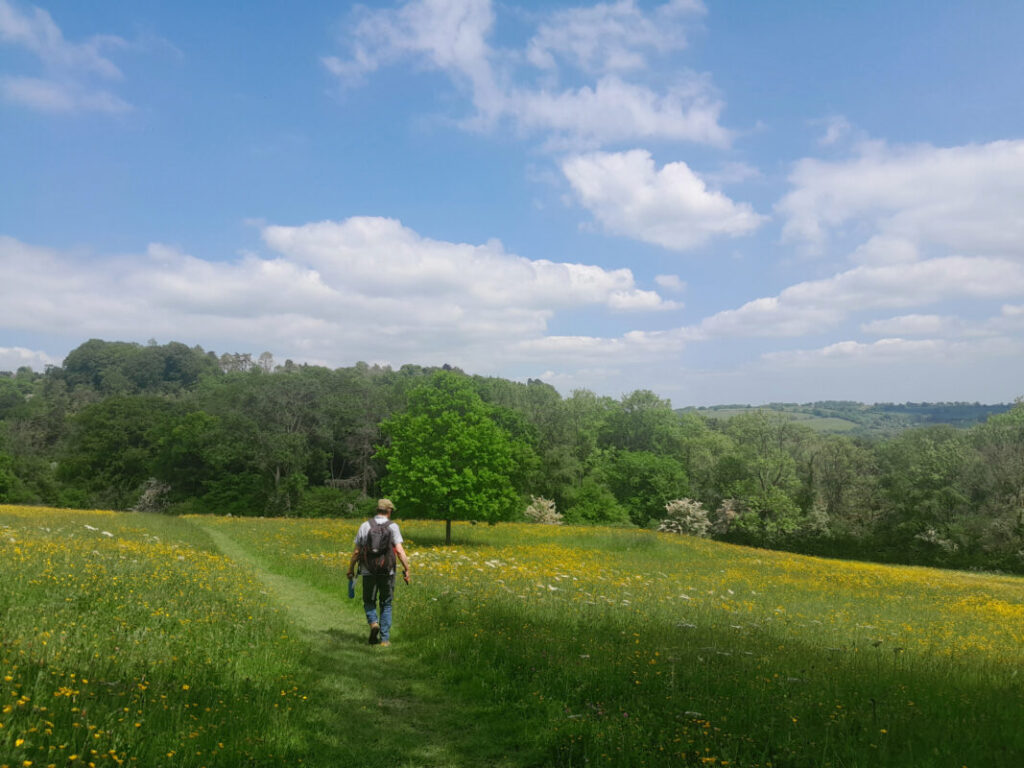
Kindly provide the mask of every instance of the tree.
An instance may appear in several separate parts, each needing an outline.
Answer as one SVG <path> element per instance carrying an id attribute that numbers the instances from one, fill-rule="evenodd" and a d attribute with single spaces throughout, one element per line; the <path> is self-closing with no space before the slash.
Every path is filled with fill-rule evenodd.
<path id="1" fill-rule="evenodd" d="M 977 458 L 971 449 L 968 433 L 949 426 L 935 426 L 909 430 L 881 446 L 878 451 L 881 473 L 880 484 L 887 506 L 887 519 L 882 522 L 890 546 L 902 549 L 911 554 L 920 549 L 917 542 L 925 542 L 925 555 L 929 560 L 932 548 L 928 539 L 915 538 L 919 534 L 934 530 L 942 538 L 962 544 L 963 521 L 971 515 L 970 479 L 979 475 Z"/>
<path id="2" fill-rule="evenodd" d="M 402 513 L 411 517 L 429 517 L 439 515 L 446 521 L 446 543 L 451 543 L 451 521 L 458 520 L 493 522 L 510 518 L 519 508 L 519 500 L 510 479 L 516 470 L 511 439 L 492 419 L 488 409 L 465 376 L 449 372 L 438 372 L 426 383 L 409 392 L 408 409 L 382 423 L 382 431 L 390 442 L 379 448 L 377 455 L 386 463 L 387 473 L 382 482 L 384 492 L 392 498 Z"/>
<path id="3" fill-rule="evenodd" d="M 253 512 L 292 515 L 311 477 L 324 478 L 327 473 L 330 434 L 322 408 L 324 393 L 330 372 L 322 368 L 308 367 L 297 373 L 265 374 L 258 368 L 245 373 L 233 373 L 203 381 L 199 395 L 202 410 L 216 418 L 215 429 L 222 437 L 214 441 L 206 440 L 208 447 L 203 453 L 207 461 L 222 470 L 208 488 L 214 494 L 205 501 L 223 504 L 238 494 L 252 499 L 254 484 L 262 498 L 262 503 Z"/>
<path id="4" fill-rule="evenodd" d="M 109 504 L 116 509 L 125 509 L 134 503 L 148 478 L 153 475 L 158 449 L 158 435 L 167 431 L 169 423 L 175 419 L 178 406 L 162 398 L 154 396 L 135 396 L 115 395 L 87 407 L 73 418 L 71 431 L 64 445 L 58 470 L 58 477 L 89 493 L 95 503 Z"/>
<path id="5" fill-rule="evenodd" d="M 973 479 L 981 503 L 977 523 L 983 528 L 979 533 L 982 547 L 988 552 L 1011 555 L 1024 550 L 1024 401 L 1019 400 L 1009 413 L 990 417 L 987 423 L 973 430 L 974 445 L 981 459 Z"/>
<path id="6" fill-rule="evenodd" d="M 595 477 L 606 485 L 621 505 L 626 508 L 633 523 L 640 527 L 647 527 L 652 520 L 661 519 L 665 504 L 688 493 L 689 485 L 684 467 L 677 459 L 645 451 L 609 450 L 601 452 L 595 467 Z"/>
<path id="7" fill-rule="evenodd" d="M 677 453 L 681 445 L 680 417 L 672 410 L 670 402 L 657 397 L 654 393 L 647 390 L 638 390 L 623 397 L 621 401 L 608 415 L 600 430 L 601 445 L 628 451 L 645 451 L 663 454 Z"/>
<path id="8" fill-rule="evenodd" d="M 737 454 L 733 457 L 722 457 L 718 465 L 724 476 L 732 475 L 732 481 L 726 490 L 727 495 L 739 499 L 748 510 L 736 522 L 734 529 L 749 535 L 763 545 L 796 532 L 801 525 L 801 510 L 795 499 L 801 488 L 797 458 L 801 456 L 812 435 L 809 429 L 794 422 L 788 415 L 759 410 L 739 414 L 730 419 L 727 426 L 727 433 L 735 442 Z"/>
<path id="9" fill-rule="evenodd" d="M 586 477 L 579 486 L 571 489 L 567 497 L 567 510 L 564 516 L 564 521 L 573 524 L 599 524 L 628 525 L 631 521 L 628 511 L 621 506 L 612 492 L 593 477 Z"/>

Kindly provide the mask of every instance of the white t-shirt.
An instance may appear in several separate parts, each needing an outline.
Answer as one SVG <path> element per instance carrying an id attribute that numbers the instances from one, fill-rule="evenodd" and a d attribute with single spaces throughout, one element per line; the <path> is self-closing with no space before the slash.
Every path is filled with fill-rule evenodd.
<path id="1" fill-rule="evenodd" d="M 358 529 L 354 542 L 355 548 L 362 548 L 366 542 L 370 531 L 370 521 L 364 521 Z M 390 528 L 393 545 L 401 544 L 403 540 L 398 524 L 394 522 L 390 522 Z M 388 522 L 388 518 L 383 515 L 376 515 L 373 520 L 380 524 Z M 360 564 L 360 575 L 368 575 L 368 571 Z M 392 569 L 391 573 L 392 575 L 396 572 Z"/>

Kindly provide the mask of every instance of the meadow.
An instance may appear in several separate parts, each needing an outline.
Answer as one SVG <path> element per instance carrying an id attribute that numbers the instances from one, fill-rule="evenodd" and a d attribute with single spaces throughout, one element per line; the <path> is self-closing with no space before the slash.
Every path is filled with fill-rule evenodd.
<path id="1" fill-rule="evenodd" d="M 517 524 L 455 525 L 453 546 L 444 546 L 441 521 L 400 521 L 412 561 L 412 586 L 398 585 L 391 648 L 368 647 L 361 606 L 346 597 L 345 573 L 356 521 L 207 517 L 182 518 L 0 506 L 0 766 L 94 765 L 185 766 L 277 765 L 498 766 L 1016 766 L 1024 764 L 1024 578 L 824 560 L 639 530 Z"/>

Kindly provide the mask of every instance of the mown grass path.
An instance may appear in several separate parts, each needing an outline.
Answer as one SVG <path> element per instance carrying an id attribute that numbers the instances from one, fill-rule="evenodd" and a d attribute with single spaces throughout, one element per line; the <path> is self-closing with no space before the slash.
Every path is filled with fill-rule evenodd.
<path id="1" fill-rule="evenodd" d="M 309 651 L 305 664 L 315 687 L 311 691 L 305 735 L 309 746 L 305 761 L 306 765 L 333 766 L 373 764 L 381 766 L 460 766 L 468 764 L 459 744 L 459 732 L 465 732 L 465 721 L 438 692 L 429 671 L 399 647 L 368 646 L 366 625 L 360 602 L 341 597 L 342 584 L 335 595 L 296 578 L 273 572 L 265 559 L 227 535 L 222 528 L 200 524 L 224 555 L 250 569 L 293 618 Z"/>

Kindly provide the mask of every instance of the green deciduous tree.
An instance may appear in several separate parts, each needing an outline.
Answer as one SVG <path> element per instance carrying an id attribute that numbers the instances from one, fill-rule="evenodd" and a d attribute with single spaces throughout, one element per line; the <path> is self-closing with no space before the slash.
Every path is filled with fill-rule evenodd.
<path id="1" fill-rule="evenodd" d="M 609 488 L 619 503 L 628 510 L 629 515 L 634 524 L 646 528 L 652 520 L 660 520 L 663 516 L 665 504 L 670 500 L 687 495 L 689 487 L 688 479 L 682 463 L 673 457 L 645 451 L 604 450 L 595 465 L 594 476 Z"/>
<path id="2" fill-rule="evenodd" d="M 125 509 L 136 500 L 145 482 L 154 472 L 158 450 L 158 434 L 166 432 L 180 408 L 168 400 L 153 396 L 117 396 L 109 397 L 84 409 L 72 419 L 72 427 L 61 453 L 58 477 L 89 493 L 94 503 L 107 504 L 116 509 Z"/>
<path id="3" fill-rule="evenodd" d="M 439 371 L 428 382 L 409 392 L 408 409 L 381 424 L 389 443 L 378 450 L 378 456 L 386 463 L 387 473 L 382 482 L 384 492 L 394 500 L 402 515 L 425 518 L 438 517 L 446 521 L 446 542 L 450 543 L 452 520 L 493 521 L 509 519 L 521 505 L 510 478 L 516 473 L 512 441 L 509 435 L 495 423 L 488 408 L 465 375 Z"/>

